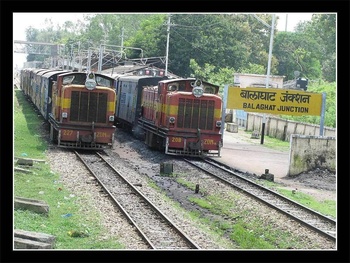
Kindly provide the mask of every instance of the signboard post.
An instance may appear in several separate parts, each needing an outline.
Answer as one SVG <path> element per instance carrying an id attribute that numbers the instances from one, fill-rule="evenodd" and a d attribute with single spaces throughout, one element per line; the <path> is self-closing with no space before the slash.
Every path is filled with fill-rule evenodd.
<path id="1" fill-rule="evenodd" d="M 325 112 L 326 98 L 326 94 L 324 91 L 322 94 L 322 106 L 321 110 L 320 127 L 320 136 L 323 136 L 324 134 L 324 124 Z"/>
<path id="2" fill-rule="evenodd" d="M 223 99 L 224 97 L 222 104 L 222 115 L 221 119 L 222 117 L 221 124 L 222 122 L 221 129 L 221 135 L 222 133 L 221 138 L 223 139 L 224 132 L 225 126 L 225 121 L 227 104 L 228 98 L 227 100 L 228 96 L 228 85 L 225 85 L 224 88 Z"/>

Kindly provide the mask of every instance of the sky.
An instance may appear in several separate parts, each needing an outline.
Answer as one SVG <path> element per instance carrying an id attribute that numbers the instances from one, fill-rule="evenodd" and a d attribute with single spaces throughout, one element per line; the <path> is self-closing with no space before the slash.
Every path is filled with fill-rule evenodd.
<path id="1" fill-rule="evenodd" d="M 79 20 L 83 21 L 83 15 L 88 13 L 13 13 L 13 40 L 21 40 L 25 41 L 25 29 L 31 26 L 38 29 L 42 29 L 46 27 L 45 20 L 47 18 L 51 18 L 53 25 L 62 24 L 67 21 L 77 22 Z M 279 18 L 277 26 L 278 31 L 285 31 L 286 27 L 288 31 L 293 31 L 298 22 L 304 21 L 311 20 L 312 13 L 288 13 L 288 17 L 285 13 L 275 13 Z M 23 64 L 26 60 L 26 54 L 15 53 L 13 57 L 14 59 L 13 64 L 14 68 L 18 68 L 19 69 L 23 67 Z M 286 17 L 287 19 L 287 25 L 286 22 Z"/>

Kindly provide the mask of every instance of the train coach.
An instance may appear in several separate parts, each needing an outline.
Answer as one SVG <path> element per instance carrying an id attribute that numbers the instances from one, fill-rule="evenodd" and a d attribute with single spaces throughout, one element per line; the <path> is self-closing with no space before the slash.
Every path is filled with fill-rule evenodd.
<path id="1" fill-rule="evenodd" d="M 145 142 L 149 147 L 159 149 L 170 155 L 189 156 L 194 156 L 198 157 L 207 156 L 220 156 L 220 152 L 222 145 L 221 124 L 222 98 L 218 95 L 219 87 L 210 83 L 201 81 L 194 78 L 182 79 L 183 78 L 170 79 L 142 76 L 122 76 L 117 78 L 116 85 L 117 100 L 116 105 L 116 121 L 128 124 L 132 127 L 133 133 L 139 136 L 142 135 Z"/>
<path id="2" fill-rule="evenodd" d="M 116 126 L 126 129 L 130 129 L 135 137 L 139 138 L 143 136 L 143 131 L 138 128 L 138 119 L 141 115 L 142 111 L 142 107 L 141 103 L 143 87 L 158 85 L 158 82 L 164 79 L 164 77 L 156 76 L 157 77 L 142 75 L 119 75 L 115 77 L 115 87 L 117 99 L 116 99 L 115 122 Z"/>
<path id="3" fill-rule="evenodd" d="M 99 150 L 113 147 L 115 128 L 114 124 L 115 104 L 116 100 L 115 91 L 113 87 L 114 79 L 108 76 L 91 72 L 62 71 L 53 69 L 49 70 L 27 69 L 21 70 L 21 87 L 24 92 L 38 109 L 45 120 L 49 122 L 50 126 L 50 140 L 57 144 L 58 147 L 67 148 L 91 150 Z"/>

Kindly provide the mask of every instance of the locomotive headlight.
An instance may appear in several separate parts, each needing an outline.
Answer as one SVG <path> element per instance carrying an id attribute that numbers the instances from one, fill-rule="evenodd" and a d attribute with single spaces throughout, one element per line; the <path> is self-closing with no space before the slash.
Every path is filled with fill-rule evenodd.
<path id="1" fill-rule="evenodd" d="M 67 112 L 62 112 L 62 118 L 67 118 L 68 116 Z"/>
<path id="2" fill-rule="evenodd" d="M 171 124 L 175 123 L 175 117 L 170 117 L 169 119 L 169 123 L 173 123 Z"/>
<path id="3" fill-rule="evenodd" d="M 94 79 L 87 79 L 85 83 L 85 87 L 89 90 L 92 90 L 96 88 L 96 83 Z"/>
<path id="4" fill-rule="evenodd" d="M 192 91 L 193 95 L 196 97 L 201 97 L 203 95 L 204 91 L 202 87 L 194 87 Z"/>
<path id="5" fill-rule="evenodd" d="M 195 82 L 195 86 L 201 86 L 202 85 L 202 81 L 199 79 L 198 78 Z"/>
<path id="6" fill-rule="evenodd" d="M 90 79 L 94 79 L 95 76 L 93 72 L 90 72 L 88 75 L 89 80 Z"/>
<path id="7" fill-rule="evenodd" d="M 114 122 L 114 115 L 110 115 L 112 116 L 109 116 L 109 120 L 110 122 Z"/>
<path id="8" fill-rule="evenodd" d="M 216 127 L 221 127 L 221 121 L 217 121 L 216 123 Z"/>

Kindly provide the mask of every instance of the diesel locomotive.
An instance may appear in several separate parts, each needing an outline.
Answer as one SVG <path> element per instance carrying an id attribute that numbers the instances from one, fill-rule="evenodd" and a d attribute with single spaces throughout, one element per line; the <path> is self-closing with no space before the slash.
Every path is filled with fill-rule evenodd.
<path id="1" fill-rule="evenodd" d="M 165 77 L 142 76 L 132 75 L 124 75 L 116 77 L 115 85 L 117 98 L 116 103 L 115 119 L 116 125 L 129 126 L 137 137 L 142 137 L 147 145 L 152 148 L 156 148 L 170 155 L 189 156 L 201 157 L 204 156 L 220 156 L 220 150 L 222 146 L 221 122 L 222 106 L 222 99 L 218 94 L 219 90 L 219 86 L 193 78 L 183 78 L 169 79 Z"/>
<path id="2" fill-rule="evenodd" d="M 50 123 L 50 138 L 58 147 L 91 150 L 99 150 L 113 147 L 115 128 L 114 123 L 116 96 L 113 86 L 114 78 L 105 75 L 92 72 L 82 72 L 51 69 L 21 69 L 20 86 L 24 93 L 40 112 L 44 119 Z"/>

